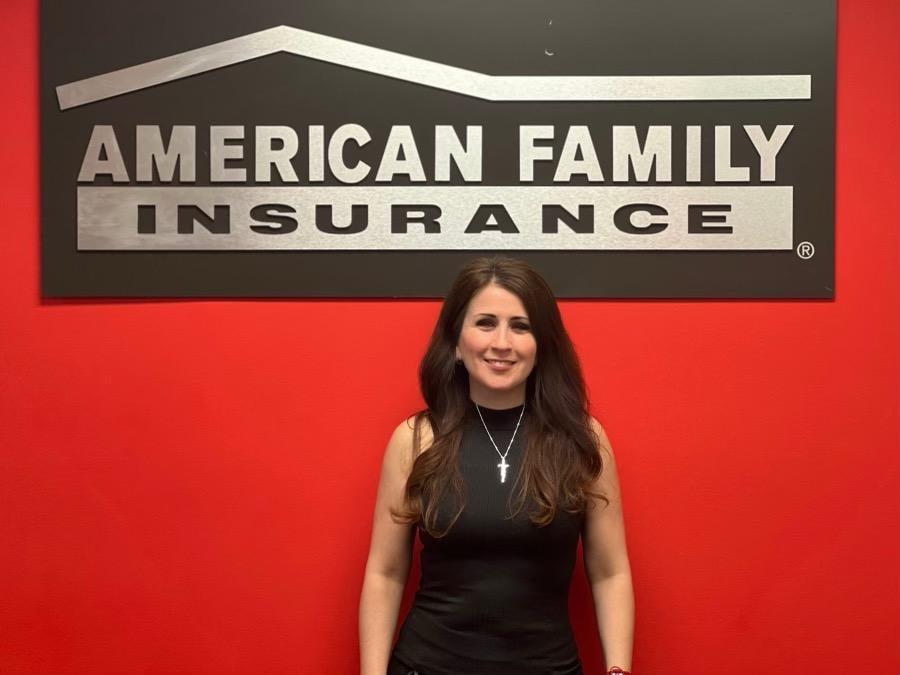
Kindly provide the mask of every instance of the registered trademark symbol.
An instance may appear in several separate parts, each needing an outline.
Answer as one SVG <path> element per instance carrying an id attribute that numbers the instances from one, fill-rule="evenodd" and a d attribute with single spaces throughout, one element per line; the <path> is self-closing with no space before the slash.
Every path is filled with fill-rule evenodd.
<path id="1" fill-rule="evenodd" d="M 797 245 L 796 251 L 798 256 L 802 259 L 809 259 L 813 257 L 815 253 L 815 249 L 813 243 L 806 241 L 804 241 Z"/>

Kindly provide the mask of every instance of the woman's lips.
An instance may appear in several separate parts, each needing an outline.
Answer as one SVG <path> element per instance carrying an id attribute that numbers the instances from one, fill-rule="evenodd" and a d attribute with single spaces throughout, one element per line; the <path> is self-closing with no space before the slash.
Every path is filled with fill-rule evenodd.
<path id="1" fill-rule="evenodd" d="M 509 361 L 496 361 L 485 359 L 485 361 L 490 368 L 495 371 L 500 372 L 507 371 L 511 369 L 515 362 Z"/>

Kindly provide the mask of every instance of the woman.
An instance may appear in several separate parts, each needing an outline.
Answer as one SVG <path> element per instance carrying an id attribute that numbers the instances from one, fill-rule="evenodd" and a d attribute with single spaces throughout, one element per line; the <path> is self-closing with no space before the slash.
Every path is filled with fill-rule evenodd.
<path id="1" fill-rule="evenodd" d="M 633 635 L 634 601 L 614 456 L 603 428 L 589 413 L 580 365 L 547 282 L 532 268 L 516 258 L 476 258 L 461 270 L 445 300 L 418 374 L 426 408 L 398 424 L 385 450 L 359 612 L 361 675 L 576 675 L 583 672 L 568 616 L 568 592 L 579 535 L 596 612 L 600 639 L 610 672 L 630 672 Z M 422 542 L 420 586 L 393 649 L 392 642 L 410 563 L 416 529 Z"/>

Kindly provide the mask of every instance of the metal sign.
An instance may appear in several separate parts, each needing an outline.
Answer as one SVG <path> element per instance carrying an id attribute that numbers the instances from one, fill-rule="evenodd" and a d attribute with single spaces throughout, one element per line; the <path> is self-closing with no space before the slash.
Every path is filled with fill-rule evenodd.
<path id="1" fill-rule="evenodd" d="M 50 296 L 153 296 L 440 297 L 460 264 L 478 253 L 499 252 L 527 259 L 543 271 L 560 297 L 833 297 L 834 2 L 813 1 L 740 3 L 733 0 L 635 3 L 441 3 L 404 1 L 262 3 L 160 1 L 150 6 L 92 1 L 42 4 L 42 290 Z"/>

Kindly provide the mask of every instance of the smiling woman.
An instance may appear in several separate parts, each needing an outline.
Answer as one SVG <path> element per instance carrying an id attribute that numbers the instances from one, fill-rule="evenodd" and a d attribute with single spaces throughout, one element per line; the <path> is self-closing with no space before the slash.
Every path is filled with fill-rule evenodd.
<path id="1" fill-rule="evenodd" d="M 361 675 L 459 675 L 466 672 L 499 675 L 580 675 L 584 673 L 568 615 L 567 601 L 577 544 L 581 538 L 607 665 L 630 669 L 634 603 L 615 462 L 606 433 L 590 413 L 579 362 L 548 283 L 527 263 L 508 257 L 476 258 L 461 270 L 446 296 L 418 373 L 426 408 L 398 424 L 385 450 L 359 610 Z M 417 531 L 422 544 L 420 584 L 396 642 L 392 644 Z"/>
<path id="2" fill-rule="evenodd" d="M 514 294 L 495 283 L 490 283 L 475 294 L 468 305 L 456 350 L 457 362 L 464 364 L 469 374 L 470 396 L 474 402 L 492 408 L 507 408 L 522 404 L 525 397 L 526 380 L 534 365 L 537 348 L 522 301 Z"/>

